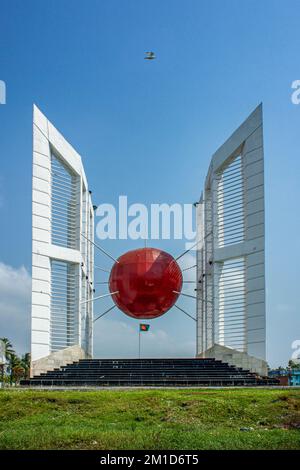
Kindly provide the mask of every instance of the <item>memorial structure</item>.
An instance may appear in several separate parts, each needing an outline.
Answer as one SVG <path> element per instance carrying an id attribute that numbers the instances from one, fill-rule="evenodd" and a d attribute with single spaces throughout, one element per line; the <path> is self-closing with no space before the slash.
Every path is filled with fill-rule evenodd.
<path id="1" fill-rule="evenodd" d="M 201 197 L 197 207 L 198 248 L 197 253 L 197 357 L 212 357 L 261 374 L 267 375 L 266 354 L 265 288 L 264 183 L 264 163 L 262 105 L 259 105 L 245 121 L 215 153 L 212 157 Z"/>
<path id="2" fill-rule="evenodd" d="M 162 364 L 171 370 L 169 383 L 212 384 L 241 384 L 256 383 L 255 377 L 247 372 L 267 376 L 265 344 L 264 185 L 262 108 L 261 104 L 216 152 L 211 160 L 202 195 L 196 206 L 197 225 L 196 332 L 196 357 L 204 360 L 190 359 L 181 363 L 180 376 L 172 381 L 174 365 L 162 358 Z M 95 375 L 89 379 L 91 383 L 128 384 L 137 365 L 130 360 L 121 363 L 130 376 L 114 378 L 115 360 L 92 360 L 93 348 L 94 252 L 94 211 L 81 157 L 36 106 L 34 106 L 33 139 L 32 227 L 32 377 L 82 359 L 86 361 L 71 368 L 74 373 L 73 384 L 88 383 L 84 370 L 95 367 Z M 183 284 L 182 273 L 175 259 L 167 253 L 155 248 L 143 248 L 126 253 L 117 259 L 111 271 L 108 284 L 114 306 L 103 313 L 99 318 L 117 307 L 133 319 L 154 319 L 164 314 L 175 305 Z M 61 384 L 68 383 L 68 373 L 52 373 L 50 380 Z M 141 375 L 136 383 L 142 383 L 153 380 Z M 99 376 L 104 363 L 109 373 Z M 211 375 L 207 374 L 206 363 L 212 366 Z M 219 377 L 213 377 L 214 367 L 219 369 Z M 164 375 L 157 380 L 167 383 Z M 154 367 L 154 362 L 150 359 L 149 368 Z M 246 372 L 242 377 L 239 367 Z"/>
<path id="3" fill-rule="evenodd" d="M 94 238 L 94 211 L 81 157 L 36 106 L 34 106 L 33 121 L 33 166 L 32 189 L 32 297 L 31 332 L 32 375 L 85 357 L 91 357 L 93 349 L 93 308 L 94 272 L 94 248 L 92 243 Z"/>

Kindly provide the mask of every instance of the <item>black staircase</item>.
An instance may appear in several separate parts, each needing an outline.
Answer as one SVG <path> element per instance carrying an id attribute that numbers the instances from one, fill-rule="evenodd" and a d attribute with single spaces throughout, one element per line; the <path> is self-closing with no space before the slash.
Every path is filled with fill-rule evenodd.
<path id="1" fill-rule="evenodd" d="M 87 359 L 41 374 L 30 379 L 21 381 L 21 386 L 93 386 L 101 387 L 108 386 L 205 386 L 245 386 L 268 385 L 277 385 L 278 381 L 259 377 L 250 372 L 217 360 L 208 358 L 204 359 Z"/>

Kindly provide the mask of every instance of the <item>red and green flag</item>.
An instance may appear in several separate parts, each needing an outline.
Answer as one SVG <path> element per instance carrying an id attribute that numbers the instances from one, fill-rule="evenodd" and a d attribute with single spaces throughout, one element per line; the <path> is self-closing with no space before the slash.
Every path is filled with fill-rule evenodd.
<path id="1" fill-rule="evenodd" d="M 150 327 L 150 325 L 148 324 L 140 324 L 140 331 L 146 332 L 149 331 Z"/>

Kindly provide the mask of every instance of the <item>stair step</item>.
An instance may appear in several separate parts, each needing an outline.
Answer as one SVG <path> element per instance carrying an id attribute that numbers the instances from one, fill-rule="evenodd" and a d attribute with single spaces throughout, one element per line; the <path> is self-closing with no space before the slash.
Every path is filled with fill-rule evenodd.
<path id="1" fill-rule="evenodd" d="M 276 381 L 265 378 L 258 379 L 255 374 L 221 361 L 210 358 L 184 359 L 177 358 L 157 359 L 146 358 L 148 359 L 83 359 L 54 370 L 43 373 L 28 380 L 22 380 L 20 385 L 27 386 L 132 386 L 197 386 L 259 385 L 277 385 Z"/>

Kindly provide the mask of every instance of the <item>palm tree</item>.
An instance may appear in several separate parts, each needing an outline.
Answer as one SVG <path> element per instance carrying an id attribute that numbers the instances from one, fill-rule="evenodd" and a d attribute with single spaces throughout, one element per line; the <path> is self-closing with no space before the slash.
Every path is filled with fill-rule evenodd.
<path id="1" fill-rule="evenodd" d="M 19 383 L 20 379 L 24 378 L 25 373 L 25 369 L 19 364 L 17 364 L 13 366 L 11 372 L 11 376 L 12 380 L 13 380 L 17 383 Z"/>
<path id="2" fill-rule="evenodd" d="M 15 352 L 13 348 L 12 344 L 9 339 L 4 337 L 5 338 L 0 338 L 4 345 L 4 351 L 5 357 L 8 362 L 10 361 L 11 356 L 15 354 Z"/>
<path id="3" fill-rule="evenodd" d="M 25 377 L 26 379 L 29 378 L 30 372 L 31 361 L 31 357 L 30 353 L 26 353 L 22 356 L 20 364 L 23 369 L 24 369 L 25 373 Z"/>
<path id="4" fill-rule="evenodd" d="M 19 371 L 16 373 L 20 374 L 19 373 L 20 368 L 22 368 L 24 374 L 24 370 L 22 367 L 20 363 L 21 361 L 17 354 L 13 353 L 14 354 L 11 354 L 9 363 L 10 375 L 10 380 L 11 386 L 16 377 L 14 371 Z"/>
<path id="5" fill-rule="evenodd" d="M 5 359 L 9 366 L 9 367 L 11 371 L 11 360 L 13 355 L 15 354 L 12 344 L 8 338 L 2 337 L 4 338 L 0 338 L 1 341 L 4 347 L 4 355 Z M 2 366 L 2 374 L 1 372 L 2 378 L 2 382 L 4 379 L 5 371 L 6 367 L 4 363 Z"/>
<path id="6" fill-rule="evenodd" d="M 31 358 L 30 353 L 26 353 L 20 358 L 15 352 L 12 344 L 8 338 L 0 338 L 0 341 L 2 341 L 4 346 L 4 354 L 7 364 L 6 372 L 10 377 L 10 383 L 12 384 L 14 380 L 18 382 L 21 377 L 25 377 L 28 378 L 30 374 L 30 366 Z M 3 364 L 2 375 L 4 376 L 5 369 Z"/>

